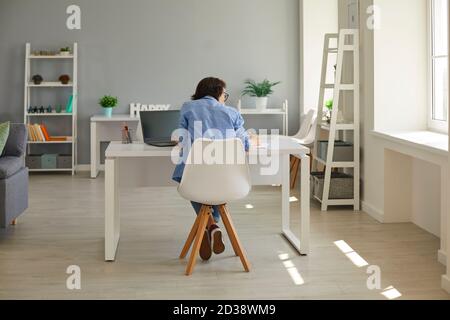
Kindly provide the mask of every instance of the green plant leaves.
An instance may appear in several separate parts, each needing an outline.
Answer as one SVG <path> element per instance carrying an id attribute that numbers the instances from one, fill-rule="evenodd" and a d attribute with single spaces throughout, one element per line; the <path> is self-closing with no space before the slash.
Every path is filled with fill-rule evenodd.
<path id="1" fill-rule="evenodd" d="M 99 104 L 104 108 L 113 108 L 117 106 L 118 102 L 118 98 L 109 95 L 105 95 L 99 100 Z"/>
<path id="2" fill-rule="evenodd" d="M 242 95 L 248 95 L 254 97 L 266 97 L 273 93 L 273 87 L 281 83 L 282 82 L 274 82 L 272 83 L 266 79 L 261 82 L 258 83 L 253 80 L 248 80 L 244 82 L 246 86 L 242 92 Z"/>

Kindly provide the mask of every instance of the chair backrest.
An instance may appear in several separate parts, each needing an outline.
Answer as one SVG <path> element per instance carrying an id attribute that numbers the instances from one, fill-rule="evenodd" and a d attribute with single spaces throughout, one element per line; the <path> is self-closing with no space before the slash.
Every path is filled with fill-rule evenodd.
<path id="1" fill-rule="evenodd" d="M 299 131 L 294 137 L 298 139 L 305 139 L 310 131 L 313 120 L 315 114 L 315 110 L 311 110 L 305 115 L 300 127 Z"/>
<path id="2" fill-rule="evenodd" d="M 197 139 L 193 143 L 186 161 L 184 172 L 178 190 L 182 197 L 188 200 L 193 201 L 207 205 L 219 205 L 243 198 L 247 196 L 251 189 L 250 174 L 243 143 L 239 138 L 221 140 Z"/>
<path id="3" fill-rule="evenodd" d="M 318 116 L 315 114 L 312 120 L 312 121 L 309 132 L 308 133 L 304 139 L 302 144 L 306 146 L 312 146 L 314 143 L 316 138 L 317 126 Z"/>

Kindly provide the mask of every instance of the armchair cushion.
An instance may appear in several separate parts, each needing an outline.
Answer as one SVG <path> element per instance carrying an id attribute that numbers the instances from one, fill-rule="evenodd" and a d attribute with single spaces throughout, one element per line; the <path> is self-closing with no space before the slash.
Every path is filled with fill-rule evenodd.
<path id="1" fill-rule="evenodd" d="M 8 139 L 10 127 L 10 123 L 8 122 L 4 122 L 6 123 L 0 123 L 0 154 L 2 153 L 5 147 L 6 143 Z"/>
<path id="2" fill-rule="evenodd" d="M 25 154 L 28 136 L 27 129 L 25 124 L 10 124 L 9 136 L 2 154 L 2 156 L 21 157 Z"/>
<path id="3" fill-rule="evenodd" d="M 17 173 L 19 171 L 24 167 L 24 163 L 23 158 L 19 157 L 13 157 L 7 156 L 5 157 L 1 157 L 0 160 L 0 180 L 2 179 L 6 179 Z"/>

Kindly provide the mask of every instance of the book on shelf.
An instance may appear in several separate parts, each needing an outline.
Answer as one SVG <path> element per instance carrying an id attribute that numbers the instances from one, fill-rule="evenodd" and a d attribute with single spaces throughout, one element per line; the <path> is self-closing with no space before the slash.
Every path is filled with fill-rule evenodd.
<path id="1" fill-rule="evenodd" d="M 51 136 L 48 131 L 47 127 L 43 123 L 41 124 L 28 124 L 28 138 L 30 142 L 57 142 L 68 141 L 70 137 L 62 136 Z"/>
<path id="2" fill-rule="evenodd" d="M 73 100 L 74 96 L 72 95 L 70 95 L 69 99 L 66 105 L 66 112 L 68 113 L 72 113 L 73 107 Z"/>

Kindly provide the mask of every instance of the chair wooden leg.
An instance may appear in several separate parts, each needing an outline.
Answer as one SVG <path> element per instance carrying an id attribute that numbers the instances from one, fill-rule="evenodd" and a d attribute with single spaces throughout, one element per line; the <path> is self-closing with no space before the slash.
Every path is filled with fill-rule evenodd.
<path id="1" fill-rule="evenodd" d="M 15 226 L 16 225 L 18 224 L 18 219 L 14 219 L 11 223 L 11 225 Z"/>
<path id="2" fill-rule="evenodd" d="M 202 209 L 201 215 L 196 233 L 195 241 L 194 242 L 191 253 L 186 270 L 186 274 L 187 276 L 191 275 L 194 269 L 197 258 L 199 254 L 199 252 L 205 229 L 207 225 L 209 218 L 211 214 L 209 210 Z M 203 206 L 206 207 L 208 206 Z"/>
<path id="3" fill-rule="evenodd" d="M 250 264 L 247 258 L 243 248 L 241 244 L 237 234 L 231 218 L 225 205 L 219 206 L 220 210 L 220 214 L 228 234 L 233 247 L 237 253 L 240 258 L 241 261 L 246 272 L 250 272 Z"/>
<path id="4" fill-rule="evenodd" d="M 180 259 L 184 259 L 186 256 L 195 238 L 199 223 L 203 210 L 204 212 L 204 207 L 202 206 L 199 213 L 196 218 L 196 219 L 183 248 L 180 255 Z"/>
<path id="5" fill-rule="evenodd" d="M 290 179 L 291 183 L 291 189 L 294 189 L 297 181 L 298 172 L 300 163 L 300 159 L 296 158 L 298 157 L 293 157 L 295 158 L 294 162 L 293 167 L 291 170 L 291 175 Z"/>

